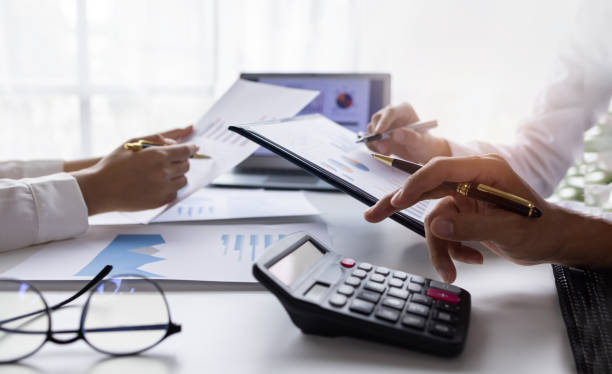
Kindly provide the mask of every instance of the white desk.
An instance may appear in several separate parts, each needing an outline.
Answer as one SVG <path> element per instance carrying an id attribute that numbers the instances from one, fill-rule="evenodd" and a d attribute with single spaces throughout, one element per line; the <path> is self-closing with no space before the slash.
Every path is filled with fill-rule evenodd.
<path id="1" fill-rule="evenodd" d="M 526 267 L 511 264 L 486 253 L 484 266 L 458 264 L 458 284 L 472 293 L 472 317 L 465 351 L 457 358 L 445 359 L 407 350 L 349 338 L 328 338 L 304 335 L 294 326 L 283 308 L 272 295 L 262 290 L 194 284 L 185 284 L 190 291 L 169 291 L 168 297 L 173 319 L 184 327 L 181 333 L 171 337 L 147 354 L 135 357 L 108 359 L 82 343 L 59 347 L 49 343 L 33 357 L 23 361 L 22 365 L 0 366 L 0 373 L 204 373 L 440 373 L 444 372 L 519 373 L 562 373 L 575 371 L 567 336 L 560 313 L 551 269 L 549 265 Z M 430 277 L 437 278 L 428 259 L 427 250 L 422 238 L 392 221 L 374 225 L 366 223 L 361 217 L 364 206 L 348 197 L 337 193 L 309 193 L 308 197 L 324 214 L 336 251 L 358 259 Z M 45 295 L 53 301 L 69 296 L 70 292 L 46 291 Z M 59 323 L 76 322 L 76 316 L 60 315 Z M 166 285 L 161 281 L 162 287 L 176 289 L 178 284 Z"/>

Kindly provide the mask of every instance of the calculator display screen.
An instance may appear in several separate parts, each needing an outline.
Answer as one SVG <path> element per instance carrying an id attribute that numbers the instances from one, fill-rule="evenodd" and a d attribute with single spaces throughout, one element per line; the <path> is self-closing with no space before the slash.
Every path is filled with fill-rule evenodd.
<path id="1" fill-rule="evenodd" d="M 308 241 L 286 256 L 274 264 L 269 268 L 270 272 L 287 285 L 290 285 L 315 263 L 315 262 L 324 255 L 315 245 Z"/>

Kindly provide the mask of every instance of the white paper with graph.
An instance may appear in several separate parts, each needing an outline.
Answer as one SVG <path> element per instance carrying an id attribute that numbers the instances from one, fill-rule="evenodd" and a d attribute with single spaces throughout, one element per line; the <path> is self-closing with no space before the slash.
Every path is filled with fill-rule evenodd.
<path id="1" fill-rule="evenodd" d="M 379 162 L 372 157 L 371 153 L 363 143 L 356 143 L 356 134 L 321 115 L 308 115 L 285 121 L 272 121 L 267 124 L 248 126 L 249 131 L 257 133 L 288 150 L 309 161 L 321 167 L 371 195 L 379 199 L 401 187 L 406 180 L 409 174 Z M 418 203 L 402 212 L 419 221 L 423 222 L 426 216 L 435 205 L 435 200 L 427 200 Z"/>
<path id="2" fill-rule="evenodd" d="M 300 231 L 308 232 L 326 244 L 330 244 L 326 225 L 319 222 L 308 223 L 268 225 L 239 224 L 231 225 L 172 225 L 168 224 L 105 226 L 92 226 L 86 234 L 77 238 L 40 245 L 21 250 L 27 253 L 26 259 L 0 274 L 0 277 L 17 278 L 27 280 L 79 280 L 92 279 L 107 263 L 114 266 L 112 274 L 135 274 L 153 278 L 179 280 L 225 282 L 256 282 L 251 273 L 253 261 L 273 243 L 287 235 Z M 11 252 L 0 254 L 0 263 L 11 263 Z"/>
<path id="3" fill-rule="evenodd" d="M 222 174 L 227 172 L 249 156 L 257 149 L 258 145 L 227 129 L 230 124 L 242 123 L 294 116 L 318 95 L 318 91 L 289 88 L 242 80 L 238 80 L 209 110 L 195 125 L 195 134 L 187 142 L 199 145 L 201 153 L 211 156 L 211 159 L 190 159 L 190 171 L 187 173 L 188 185 L 179 191 L 177 198 L 173 203 L 160 208 L 130 213 L 123 214 L 136 223 L 149 223 L 163 212 L 191 194 L 209 183 Z"/>

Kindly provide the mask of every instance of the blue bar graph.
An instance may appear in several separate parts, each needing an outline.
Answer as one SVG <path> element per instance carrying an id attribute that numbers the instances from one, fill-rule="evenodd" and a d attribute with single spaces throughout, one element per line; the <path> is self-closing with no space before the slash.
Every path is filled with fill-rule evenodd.
<path id="1" fill-rule="evenodd" d="M 234 254 L 232 257 L 238 262 L 243 261 L 243 252 L 245 249 L 250 250 L 250 256 L 244 258 L 250 262 L 254 262 L 261 251 L 267 248 L 275 241 L 281 239 L 287 235 L 283 234 L 252 234 L 246 233 L 244 234 L 223 234 L 219 237 L 222 243 L 224 256 L 229 256 L 230 254 Z M 230 247 L 234 249 L 230 252 Z"/>
<path id="2" fill-rule="evenodd" d="M 242 254 L 243 244 L 244 235 L 238 234 L 240 235 L 236 235 L 236 237 L 234 247 L 234 251 L 238 251 L 238 260 L 239 262 L 242 258 Z"/>

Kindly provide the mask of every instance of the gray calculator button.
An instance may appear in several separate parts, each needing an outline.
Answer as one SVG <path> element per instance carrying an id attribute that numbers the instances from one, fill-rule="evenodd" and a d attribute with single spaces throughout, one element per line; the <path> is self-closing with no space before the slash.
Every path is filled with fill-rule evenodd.
<path id="1" fill-rule="evenodd" d="M 392 277 L 389 281 L 389 286 L 394 287 L 401 288 L 404 286 L 404 282 L 399 279 L 393 278 Z"/>
<path id="2" fill-rule="evenodd" d="M 376 273 L 381 274 L 386 276 L 387 275 L 391 272 L 390 271 L 388 268 L 384 267 L 377 267 L 375 270 Z"/>
<path id="3" fill-rule="evenodd" d="M 425 325 L 425 319 L 421 317 L 409 314 L 406 314 L 402 320 L 402 324 L 411 327 L 419 329 L 423 329 Z"/>
<path id="4" fill-rule="evenodd" d="M 413 294 L 411 300 L 411 302 L 415 302 L 421 304 L 426 305 L 428 306 L 432 304 L 432 299 L 429 297 L 422 294 Z"/>
<path id="5" fill-rule="evenodd" d="M 423 289 L 421 285 L 414 283 L 410 282 L 408 286 L 408 289 L 410 292 L 419 293 L 423 290 L 421 289 Z"/>
<path id="6" fill-rule="evenodd" d="M 341 294 L 348 296 L 350 296 L 354 293 L 355 289 L 355 288 L 349 285 L 341 285 L 337 290 L 338 293 Z"/>
<path id="7" fill-rule="evenodd" d="M 363 270 L 359 269 L 357 269 L 352 272 L 352 276 L 354 276 L 362 279 L 365 278 L 367 273 Z"/>
<path id="8" fill-rule="evenodd" d="M 387 308 L 379 308 L 375 314 L 377 318 L 383 319 L 392 322 L 396 322 L 399 318 L 400 313 L 399 311 Z"/>
<path id="9" fill-rule="evenodd" d="M 389 290 L 387 293 L 388 296 L 396 297 L 404 300 L 408 299 L 409 293 L 408 291 L 392 287 Z"/>
<path id="10" fill-rule="evenodd" d="M 411 281 L 415 283 L 423 285 L 425 282 L 425 278 L 421 276 L 416 276 L 416 275 L 411 277 Z"/>
<path id="11" fill-rule="evenodd" d="M 360 285 L 361 281 L 360 279 L 352 276 L 349 276 L 345 281 L 346 284 L 356 287 Z"/>
<path id="12" fill-rule="evenodd" d="M 368 271 L 372 270 L 373 266 L 369 263 L 368 263 L 365 262 L 358 265 L 358 268 L 363 270 L 367 272 L 370 272 Z"/>
<path id="13" fill-rule="evenodd" d="M 451 327 L 447 325 L 439 323 L 434 323 L 430 328 L 431 333 L 445 337 L 452 337 L 454 334 L 454 329 Z"/>
<path id="14" fill-rule="evenodd" d="M 384 282 L 386 278 L 382 275 L 378 274 L 373 274 L 370 276 L 370 280 L 378 283 L 382 283 Z"/>
<path id="15" fill-rule="evenodd" d="M 408 312 L 424 316 L 426 316 L 429 314 L 429 310 L 430 308 L 421 304 L 411 302 L 408 306 L 406 310 Z"/>
<path id="16" fill-rule="evenodd" d="M 436 316 L 436 319 L 441 321 L 449 323 L 453 323 L 454 322 L 454 318 L 451 314 L 444 312 L 438 312 Z"/>
<path id="17" fill-rule="evenodd" d="M 459 287 L 449 284 L 433 280 L 430 283 L 430 287 L 435 288 L 452 293 L 456 295 L 460 294 L 461 290 Z"/>
<path id="18" fill-rule="evenodd" d="M 372 281 L 367 281 L 364 287 L 364 289 L 380 293 L 382 293 L 384 292 L 386 288 L 383 284 L 371 282 Z"/>
<path id="19" fill-rule="evenodd" d="M 373 303 L 377 303 L 380 298 L 380 294 L 376 292 L 364 290 L 357 294 L 357 298 L 368 301 Z"/>
<path id="20" fill-rule="evenodd" d="M 405 304 L 404 300 L 393 297 L 385 297 L 382 302 L 382 305 L 384 305 L 395 309 L 402 310 Z"/>
<path id="21" fill-rule="evenodd" d="M 329 299 L 329 303 L 333 306 L 337 307 L 341 307 L 345 305 L 347 301 L 347 297 L 343 295 L 339 294 L 335 294 Z"/>
<path id="22" fill-rule="evenodd" d="M 394 271 L 393 273 L 393 277 L 402 280 L 406 280 L 408 275 L 405 272 L 401 271 Z"/>
<path id="23" fill-rule="evenodd" d="M 368 314 L 372 313 L 373 310 L 375 305 L 374 303 L 358 299 L 353 299 L 349 307 L 350 310 L 356 312 L 368 315 Z"/>

